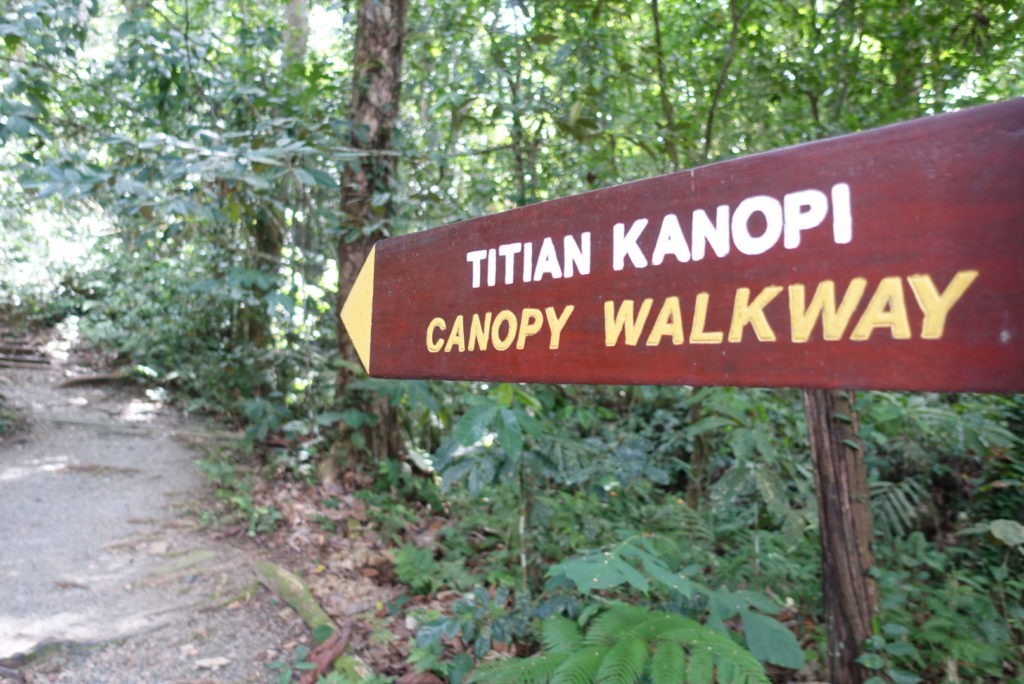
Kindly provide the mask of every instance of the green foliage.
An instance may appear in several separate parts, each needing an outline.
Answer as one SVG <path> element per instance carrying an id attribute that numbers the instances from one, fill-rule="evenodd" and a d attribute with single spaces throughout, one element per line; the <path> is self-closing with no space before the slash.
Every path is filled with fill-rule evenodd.
<path id="1" fill-rule="evenodd" d="M 306 658 L 310 655 L 310 648 L 301 644 L 295 647 L 292 656 L 292 662 L 279 660 L 269 663 L 268 667 L 272 670 L 277 672 L 277 680 L 278 684 L 287 684 L 293 681 L 293 675 L 299 673 L 314 669 L 317 666 Z"/>
<path id="2" fill-rule="evenodd" d="M 470 681 L 500 684 L 504 682 L 542 682 L 584 684 L 601 681 L 628 684 L 640 681 L 642 675 L 649 674 L 653 681 L 681 681 L 689 659 L 689 682 L 711 681 L 710 672 L 717 667 L 717 682 L 769 682 L 760 664 L 752 655 L 718 632 L 680 615 L 626 604 L 613 604 L 591 620 L 584 636 L 577 625 L 557 616 L 548 619 L 542 629 L 545 652 L 530 659 L 489 664 L 479 668 Z M 557 627 L 547 627 L 547 622 L 557 622 Z"/>
<path id="3" fill-rule="evenodd" d="M 706 615 L 708 624 L 721 632 L 726 632 L 725 621 L 740 616 L 748 648 L 758 658 L 780 666 L 798 669 L 804 665 L 804 657 L 796 638 L 786 627 L 773 618 L 758 611 L 774 614 L 779 612 L 779 607 L 767 597 L 751 590 L 731 591 L 721 587 L 713 588 L 694 577 L 701 570 L 696 565 L 678 570 L 662 556 L 661 549 L 649 539 L 632 537 L 613 547 L 575 557 L 552 567 L 549 572 L 554 583 L 564 578 L 573 582 L 577 591 L 585 595 L 626 587 L 645 596 L 654 596 L 672 601 L 684 612 L 694 615 Z"/>
<path id="4" fill-rule="evenodd" d="M 472 658 L 440 647 L 457 635 L 479 659 L 496 643 L 531 643 L 527 623 L 542 616 L 544 654 L 522 666 L 538 682 L 573 659 L 572 671 L 626 681 L 642 670 L 653 682 L 670 681 L 684 661 L 691 682 L 732 676 L 720 659 L 673 639 L 627 640 L 602 672 L 614 644 L 593 653 L 552 615 L 576 617 L 611 599 L 648 601 L 742 638 L 755 657 L 794 668 L 801 658 L 792 632 L 772 617 L 771 595 L 806 622 L 820 615 L 816 501 L 799 396 L 796 391 L 720 388 L 589 387 L 356 380 L 347 385 L 352 397 L 379 396 L 398 411 L 411 457 L 407 463 L 376 459 L 362 432 L 377 416 L 335 400 L 337 332 L 332 307 L 339 249 L 379 230 L 386 216 L 396 232 L 411 231 L 666 171 L 1021 94 L 1021 13 L 1010 4 L 954 1 L 901 8 L 888 3 L 692 2 L 412 3 L 396 146 L 399 180 L 373 198 L 378 220 L 358 232 L 345 223 L 338 195 L 344 172 L 364 159 L 346 143 L 357 129 L 347 119 L 354 23 L 337 4 L 308 3 L 314 29 L 303 49 L 280 4 L 171 0 L 127 6 L 72 0 L 16 0 L 0 14 L 0 60 L 6 76 L 0 95 L 0 304 L 49 322 L 71 315 L 86 341 L 145 381 L 162 386 L 188 411 L 217 414 L 247 431 L 239 457 L 211 459 L 203 466 L 216 485 L 220 520 L 240 523 L 252 534 L 275 527 L 281 513 L 255 504 L 250 477 L 259 469 L 312 483 L 322 460 L 352 449 L 373 459 L 374 485 L 363 493 L 371 527 L 398 546 L 424 506 L 452 518 L 433 554 L 405 546 L 397 557 L 399 574 L 418 591 L 487 585 L 421 632 L 424 652 L 456 680 Z M 884 628 L 869 648 L 883 680 L 910 671 L 931 682 L 953 669 L 965 680 L 1021 676 L 1019 517 L 1024 493 L 1024 404 L 1019 397 L 864 392 L 858 396 L 876 527 Z M 351 444 L 335 443 L 339 427 Z"/>
<path id="5" fill-rule="evenodd" d="M 479 660 L 497 643 L 508 645 L 530 635 L 529 622 L 530 614 L 538 609 L 534 606 L 514 603 L 510 592 L 506 587 L 495 589 L 492 596 L 485 588 L 477 586 L 451 607 L 451 614 L 431 621 L 421 627 L 417 634 L 416 641 L 418 647 L 432 651 L 436 657 L 440 655 L 444 640 L 460 638 Z"/>
<path id="6" fill-rule="evenodd" d="M 283 518 L 283 514 L 273 506 L 256 504 L 252 491 L 252 482 L 253 474 L 251 469 L 240 467 L 224 454 L 211 454 L 208 458 L 198 461 L 197 465 L 215 487 L 213 498 L 216 504 L 214 511 L 207 512 L 201 517 L 206 524 L 228 525 L 238 523 L 244 524 L 249 536 L 273 532 L 278 526 Z"/>
<path id="7" fill-rule="evenodd" d="M 1016 579 L 1024 565 L 1019 553 L 1005 545 L 1001 563 L 991 565 L 977 560 L 985 558 L 984 547 L 999 542 L 996 536 L 977 536 L 975 549 L 954 547 L 940 550 L 918 531 L 895 543 L 892 552 L 883 555 L 875 572 L 882 597 L 880 619 L 883 629 L 869 641 L 863 663 L 896 682 L 905 673 L 915 673 L 925 681 L 937 681 L 952 674 L 969 681 L 999 681 L 1010 671 L 1020 672 L 1024 661 L 1022 641 L 1024 622 L 1024 583 Z"/>
<path id="8" fill-rule="evenodd" d="M 411 544 L 407 544 L 395 553 L 395 570 L 399 580 L 408 585 L 414 594 L 431 594 L 436 590 L 438 581 L 439 567 L 431 550 L 418 548 Z"/>

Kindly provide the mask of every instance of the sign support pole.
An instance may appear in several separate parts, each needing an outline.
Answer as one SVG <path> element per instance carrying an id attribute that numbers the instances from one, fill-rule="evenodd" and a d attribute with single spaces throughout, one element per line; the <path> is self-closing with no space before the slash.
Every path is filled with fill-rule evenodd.
<path id="1" fill-rule="evenodd" d="M 853 392 L 844 390 L 804 389 L 803 400 L 814 469 L 822 553 L 822 581 L 825 618 L 827 629 L 827 657 L 832 684 L 861 684 L 867 675 L 856 660 L 866 639 L 871 636 L 871 625 L 877 602 L 876 588 L 868 573 L 873 563 L 871 547 L 872 531 L 870 503 L 862 444 L 858 438 L 859 420 L 855 411 Z"/>

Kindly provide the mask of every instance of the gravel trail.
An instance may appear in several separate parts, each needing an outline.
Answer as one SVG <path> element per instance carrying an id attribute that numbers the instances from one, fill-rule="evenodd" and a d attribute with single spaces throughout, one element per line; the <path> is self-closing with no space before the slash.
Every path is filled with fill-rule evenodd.
<path id="1" fill-rule="evenodd" d="M 191 511 L 206 487 L 194 464 L 200 454 L 186 446 L 185 439 L 203 431 L 142 394 L 109 386 L 58 387 L 67 378 L 62 366 L 40 366 L 36 368 L 0 368 L 0 392 L 25 419 L 25 428 L 0 440 L 0 668 L 0 677 L 31 682 L 250 682 L 277 681 L 267 663 L 288 657 L 282 646 L 292 646 L 305 635 L 301 621 L 258 584 L 250 563 L 258 554 L 253 548 L 221 541 L 197 529 Z"/>

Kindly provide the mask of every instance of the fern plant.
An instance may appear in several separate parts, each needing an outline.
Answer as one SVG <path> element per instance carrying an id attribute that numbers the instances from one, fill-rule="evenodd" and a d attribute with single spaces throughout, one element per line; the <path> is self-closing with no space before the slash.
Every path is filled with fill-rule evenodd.
<path id="1" fill-rule="evenodd" d="M 483 665 L 470 678 L 470 682 L 493 684 L 634 684 L 646 676 L 650 684 L 710 684 L 715 681 L 731 684 L 768 684 L 768 679 L 762 666 L 752 654 L 721 633 L 678 614 L 625 604 L 614 604 L 594 618 L 585 635 L 573 620 L 558 616 L 549 617 L 541 624 L 540 639 L 543 645 L 542 653 L 527 659 L 509 660 Z"/>

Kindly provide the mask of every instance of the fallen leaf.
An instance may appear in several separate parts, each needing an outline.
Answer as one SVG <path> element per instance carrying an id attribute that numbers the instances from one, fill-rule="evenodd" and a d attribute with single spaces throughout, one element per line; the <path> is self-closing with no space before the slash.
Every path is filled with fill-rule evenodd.
<path id="1" fill-rule="evenodd" d="M 230 663 L 229 659 L 225 657 L 214 657 L 197 660 L 194 665 L 202 669 L 207 669 L 216 670 Z"/>
<path id="2" fill-rule="evenodd" d="M 419 673 L 411 672 L 404 675 L 397 680 L 396 684 L 445 684 L 445 682 L 433 674 L 428 672 L 424 673 Z"/>

